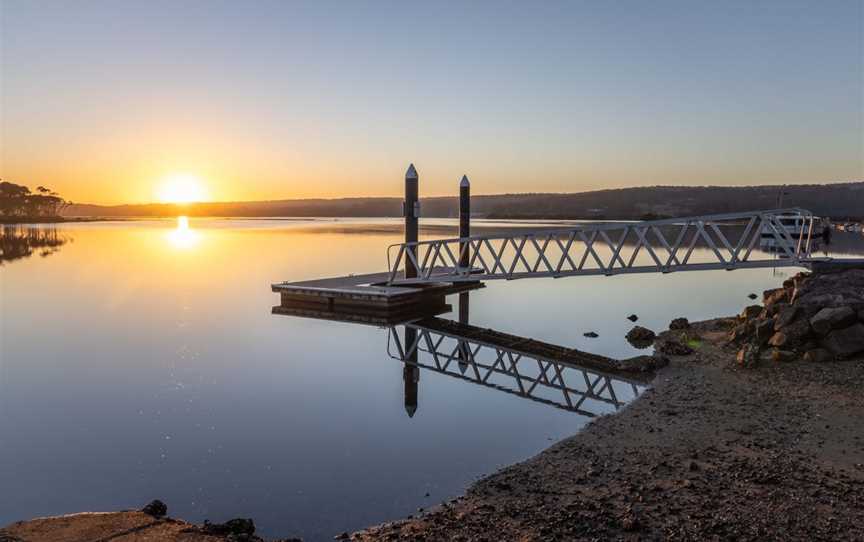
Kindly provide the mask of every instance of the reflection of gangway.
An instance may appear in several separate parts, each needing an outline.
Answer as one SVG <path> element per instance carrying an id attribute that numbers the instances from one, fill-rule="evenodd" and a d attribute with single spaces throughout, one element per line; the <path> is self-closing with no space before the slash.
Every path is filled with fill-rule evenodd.
<path id="1" fill-rule="evenodd" d="M 412 416 L 417 411 L 419 370 L 428 370 L 541 403 L 588 416 L 593 416 L 617 409 L 636 397 L 644 390 L 653 374 L 629 370 L 630 360 L 621 361 L 561 346 L 478 327 L 467 324 L 469 292 L 462 292 L 459 297 L 461 323 L 433 316 L 452 310 L 450 305 L 443 304 L 413 313 L 404 313 L 398 317 L 388 314 L 360 313 L 289 301 L 272 308 L 274 314 L 352 323 L 388 328 L 387 352 L 393 358 L 402 361 L 406 412 Z M 403 328 L 403 340 L 399 335 L 399 327 Z"/>
<path id="2" fill-rule="evenodd" d="M 610 409 L 616 410 L 640 394 L 646 385 L 647 378 L 639 378 L 637 373 L 626 376 L 610 372 L 617 360 L 547 343 L 437 318 L 426 318 L 415 322 L 405 323 L 405 340 L 400 339 L 396 326 L 389 327 L 388 337 L 388 353 L 393 358 L 414 366 L 588 416 L 594 416 Z M 429 358 L 428 362 L 420 360 L 420 353 Z"/>
<path id="3" fill-rule="evenodd" d="M 656 272 L 667 273 L 675 271 L 793 266 L 806 266 L 810 262 L 816 217 L 809 211 L 795 208 L 627 223 L 584 224 L 565 229 L 481 235 L 398 244 L 388 247 L 389 284 L 401 284 L 531 278 Z M 771 241 L 781 258 L 755 250 L 767 239 Z M 707 247 L 708 261 L 700 261 L 693 255 L 697 246 Z M 785 225 L 791 215 L 803 227 L 793 232 Z M 407 266 L 416 268 L 416 277 L 402 277 L 400 270 Z M 394 259 L 390 258 L 393 247 L 399 247 Z M 644 249 L 647 258 L 636 259 Z"/>

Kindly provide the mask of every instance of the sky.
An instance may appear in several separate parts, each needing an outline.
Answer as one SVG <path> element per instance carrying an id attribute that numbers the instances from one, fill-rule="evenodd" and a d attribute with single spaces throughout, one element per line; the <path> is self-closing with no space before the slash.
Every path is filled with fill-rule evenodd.
<path id="1" fill-rule="evenodd" d="M 28 186 L 47 185 L 75 202 L 108 204 L 159 201 L 170 179 L 196 179 L 199 198 L 216 200 L 399 195 L 408 163 L 418 166 L 421 195 L 456 195 L 462 173 L 470 176 L 473 193 L 568 192 L 643 185 L 734 185 L 848 181 L 864 178 L 864 1 L 769 1 L 371 2 L 207 1 L 161 2 L 0 0 L 0 178 Z"/>

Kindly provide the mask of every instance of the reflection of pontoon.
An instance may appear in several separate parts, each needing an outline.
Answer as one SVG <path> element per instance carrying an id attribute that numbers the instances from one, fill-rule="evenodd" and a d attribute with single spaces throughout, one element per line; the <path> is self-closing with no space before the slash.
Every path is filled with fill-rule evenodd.
<path id="1" fill-rule="evenodd" d="M 620 361 L 566 347 L 468 325 L 468 291 L 460 294 L 460 322 L 438 318 L 433 315 L 449 311 L 449 305 L 440 302 L 413 313 L 409 311 L 396 315 L 354 314 L 350 311 L 288 300 L 272 309 L 274 314 L 348 322 L 388 328 L 387 354 L 402 363 L 406 411 L 410 417 L 417 411 L 420 369 L 433 372 L 547 405 L 589 416 L 594 416 L 616 410 L 639 395 L 647 387 L 651 375 L 628 370 L 628 360 Z"/>
<path id="2" fill-rule="evenodd" d="M 802 214 L 784 214 L 778 216 L 776 222 L 763 224 L 761 231 L 760 248 L 774 250 L 787 250 L 794 251 L 799 242 L 803 244 L 819 242 L 823 236 L 822 225 L 817 221 L 811 221 L 809 217 Z"/>

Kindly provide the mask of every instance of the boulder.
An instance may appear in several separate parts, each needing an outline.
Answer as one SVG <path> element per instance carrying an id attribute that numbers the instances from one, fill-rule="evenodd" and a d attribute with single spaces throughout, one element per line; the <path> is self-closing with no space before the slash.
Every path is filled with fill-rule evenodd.
<path id="1" fill-rule="evenodd" d="M 740 318 L 746 321 L 754 318 L 758 316 L 762 312 L 763 308 L 758 305 L 751 305 L 744 308 L 740 314 Z"/>
<path id="2" fill-rule="evenodd" d="M 773 334 L 769 341 L 769 345 L 776 347 L 793 348 L 804 344 L 808 339 L 811 333 L 809 322 L 803 319 L 798 319 Z"/>
<path id="3" fill-rule="evenodd" d="M 758 299 L 757 298 L 758 296 L 754 293 L 749 293 L 747 297 L 752 300 Z"/>
<path id="4" fill-rule="evenodd" d="M 857 323 L 848 327 L 831 331 L 822 341 L 823 345 L 833 354 L 838 357 L 842 358 L 851 356 L 860 352 L 864 352 L 864 324 Z"/>
<path id="5" fill-rule="evenodd" d="M 815 348 L 809 350 L 805 352 L 803 359 L 808 362 L 816 362 L 820 363 L 825 362 L 832 361 L 834 358 L 833 354 L 829 351 L 823 348 Z"/>
<path id="6" fill-rule="evenodd" d="M 588 331 L 590 332 L 583 333 L 583 336 L 589 338 L 596 338 L 600 336 L 595 332 L 593 331 Z"/>
<path id="7" fill-rule="evenodd" d="M 687 318 L 680 317 L 672 320 L 669 325 L 669 330 L 679 330 L 688 329 L 690 326 L 689 322 Z"/>
<path id="8" fill-rule="evenodd" d="M 776 304 L 778 302 L 789 302 L 789 291 L 785 288 L 776 288 L 778 289 L 767 290 L 763 292 L 763 303 L 767 306 Z"/>
<path id="9" fill-rule="evenodd" d="M 637 315 L 635 314 L 631 314 L 626 318 L 632 322 L 634 322 L 638 320 L 639 319 Z"/>
<path id="10" fill-rule="evenodd" d="M 771 354 L 771 359 L 775 362 L 789 362 L 794 361 L 797 357 L 796 353 L 793 351 L 774 348 Z"/>
<path id="11" fill-rule="evenodd" d="M 738 352 L 736 358 L 739 365 L 743 368 L 753 368 L 758 364 L 760 352 L 758 348 L 749 344 L 744 344 Z"/>
<path id="12" fill-rule="evenodd" d="M 774 322 L 774 330 L 778 331 L 792 323 L 798 314 L 799 310 L 797 306 L 788 305 L 784 305 L 776 314 Z"/>
<path id="13" fill-rule="evenodd" d="M 651 343 L 657 335 L 651 330 L 641 326 L 635 326 L 627 333 L 626 338 L 629 342 L 638 344 Z"/>
<path id="14" fill-rule="evenodd" d="M 783 302 L 778 302 L 771 305 L 767 305 L 764 312 L 769 316 L 774 316 L 785 308 L 789 307 L 789 303 Z"/>
<path id="15" fill-rule="evenodd" d="M 731 332 L 728 339 L 732 342 L 740 342 L 748 339 L 753 332 L 754 328 L 754 321 L 750 321 L 737 325 Z"/>
<path id="16" fill-rule="evenodd" d="M 167 513 L 167 505 L 163 502 L 157 499 L 152 501 L 142 508 L 141 511 L 146 514 L 154 517 L 159 518 L 164 517 Z"/>
<path id="17" fill-rule="evenodd" d="M 779 331 L 774 333 L 768 341 L 768 345 L 775 347 L 781 347 L 785 346 L 788 342 L 788 337 L 781 331 Z"/>
<path id="18" fill-rule="evenodd" d="M 810 320 L 810 325 L 815 332 L 820 335 L 826 335 L 833 329 L 841 329 L 849 326 L 857 321 L 857 316 L 856 312 L 847 306 L 835 308 L 823 308 L 814 316 Z"/>
<path id="19" fill-rule="evenodd" d="M 761 320 L 757 320 L 755 324 L 755 331 L 754 329 L 755 340 L 761 345 L 765 344 L 770 339 L 774 333 L 775 322 L 770 319 L 765 319 Z"/>

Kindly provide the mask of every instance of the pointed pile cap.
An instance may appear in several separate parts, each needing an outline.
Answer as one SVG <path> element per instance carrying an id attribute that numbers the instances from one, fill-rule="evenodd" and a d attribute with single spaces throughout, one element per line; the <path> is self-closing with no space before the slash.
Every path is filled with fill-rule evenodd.
<path id="1" fill-rule="evenodd" d="M 470 187 L 470 182 L 466 175 L 463 175 L 463 176 L 460 183 L 460 187 Z"/>
<path id="2" fill-rule="evenodd" d="M 417 179 L 418 175 L 413 163 L 411 163 L 405 175 L 406 179 Z"/>

